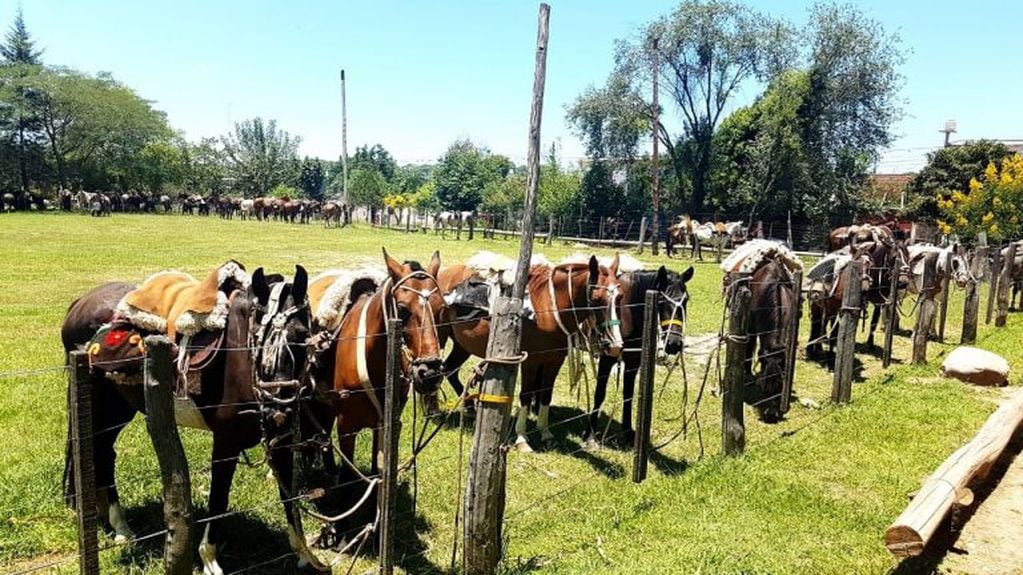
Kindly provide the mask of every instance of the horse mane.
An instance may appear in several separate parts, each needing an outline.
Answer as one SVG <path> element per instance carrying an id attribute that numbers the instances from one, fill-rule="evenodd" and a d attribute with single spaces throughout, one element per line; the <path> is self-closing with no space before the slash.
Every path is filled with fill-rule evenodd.
<path id="1" fill-rule="evenodd" d="M 421 272 L 426 271 L 419 262 L 414 260 L 405 260 L 402 264 L 407 266 L 414 272 Z"/>

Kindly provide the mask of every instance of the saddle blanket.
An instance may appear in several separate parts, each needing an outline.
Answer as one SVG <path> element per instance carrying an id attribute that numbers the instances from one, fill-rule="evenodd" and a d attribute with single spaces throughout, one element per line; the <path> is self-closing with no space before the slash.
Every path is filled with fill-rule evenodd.
<path id="1" fill-rule="evenodd" d="M 332 330 L 339 327 L 348 310 L 362 295 L 375 293 L 388 277 L 384 267 L 366 267 L 353 270 L 328 270 L 315 277 L 309 284 L 308 296 L 314 322 L 318 328 Z"/>
<path id="2" fill-rule="evenodd" d="M 768 261 L 774 260 L 780 262 L 791 272 L 803 269 L 803 264 L 800 258 L 788 247 L 778 242 L 762 239 L 753 239 L 741 245 L 725 258 L 720 265 L 721 269 L 727 273 L 753 273 L 762 265 Z"/>

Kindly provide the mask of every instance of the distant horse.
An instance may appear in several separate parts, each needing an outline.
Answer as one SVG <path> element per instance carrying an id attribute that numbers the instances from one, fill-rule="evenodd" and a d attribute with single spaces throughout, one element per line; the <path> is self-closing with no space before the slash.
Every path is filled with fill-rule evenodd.
<path id="1" fill-rule="evenodd" d="M 239 215 L 240 219 L 244 221 L 252 218 L 254 214 L 254 199 L 244 199 L 240 202 L 239 211 Z"/>
<path id="2" fill-rule="evenodd" d="M 670 258 L 675 254 L 676 246 L 680 245 L 683 249 L 688 246 L 691 247 L 691 252 L 690 257 L 694 257 L 698 246 L 693 238 L 694 229 L 699 226 L 699 222 L 686 215 L 678 216 L 677 221 L 669 226 L 666 235 L 666 255 Z"/>
<path id="3" fill-rule="evenodd" d="M 307 278 L 304 268 L 298 267 L 292 284 L 270 284 L 260 268 L 253 274 L 251 286 L 247 291 L 233 279 L 220 288 L 230 299 L 222 347 L 201 371 L 201 393 L 188 396 L 202 418 L 196 424 L 214 432 L 208 514 L 213 519 L 226 513 L 231 482 L 242 450 L 285 435 L 292 429 L 287 423 L 277 428 L 275 416 L 261 422 L 256 382 L 287 382 L 302 379 L 310 321 L 305 297 Z M 114 475 L 116 453 L 113 447 L 121 429 L 139 412 L 144 412 L 142 381 L 125 382 L 128 369 L 114 374 L 94 365 L 90 376 L 93 386 L 94 450 L 99 517 L 108 519 L 119 540 L 126 541 L 133 537 L 120 505 Z M 86 346 L 102 326 L 119 327 L 114 313 L 119 301 L 136 286 L 119 281 L 98 286 L 73 303 L 69 309 L 60 332 L 66 353 Z M 294 502 L 282 486 L 291 486 L 293 456 L 291 449 L 271 449 L 270 461 L 279 483 L 279 491 L 289 526 L 289 541 L 301 564 L 324 569 L 308 549 Z M 217 548 L 222 540 L 220 521 L 208 521 L 199 551 L 207 575 L 223 574 L 217 560 Z M 65 463 L 65 498 L 70 503 L 75 498 L 71 457 Z M 136 379 L 142 364 L 133 366 Z"/>
<path id="4" fill-rule="evenodd" d="M 450 211 L 445 211 L 438 214 L 434 220 L 434 228 L 435 234 L 440 233 L 443 238 L 446 238 L 446 234 L 449 229 L 457 229 L 461 226 L 469 223 L 475 216 L 475 212 L 469 211 L 454 212 Z"/>
<path id="5" fill-rule="evenodd" d="M 746 230 L 741 222 L 736 221 L 725 223 L 720 222 L 714 223 L 708 222 L 697 226 L 693 229 L 692 236 L 694 241 L 693 252 L 702 262 L 702 246 L 706 245 L 714 249 L 716 260 L 720 264 L 723 251 L 728 246 L 744 239 Z"/>
<path id="6" fill-rule="evenodd" d="M 623 440 L 630 445 L 634 438 L 632 423 L 632 405 L 636 376 L 639 370 L 642 347 L 642 333 L 647 311 L 644 304 L 646 293 L 652 291 L 658 294 L 658 305 L 655 311 L 658 327 L 657 353 L 672 357 L 682 351 L 689 298 L 687 283 L 693 277 L 694 269 L 690 267 L 680 274 L 661 267 L 655 271 L 635 271 L 622 274 L 619 278 L 622 296 L 619 305 L 622 338 L 624 347 L 620 356 L 623 383 L 622 394 L 622 420 Z M 608 353 L 602 353 L 598 364 L 593 409 L 588 420 L 589 425 L 587 437 L 591 444 L 596 443 L 600 410 L 606 396 L 607 384 L 611 370 L 620 361 Z"/>
<path id="7" fill-rule="evenodd" d="M 527 292 L 536 320 L 523 322 L 522 350 L 530 354 L 521 365 L 522 383 L 519 396 L 520 406 L 516 423 L 516 448 L 521 451 L 532 451 L 525 434 L 530 407 L 538 407 L 538 422 L 542 441 L 548 442 L 554 438 L 549 429 L 549 413 L 556 377 L 566 358 L 570 340 L 583 329 L 587 321 L 595 316 L 600 347 L 613 356 L 619 355 L 623 347 L 618 310 L 621 296 L 617 274 L 619 260 L 617 256 L 607 265 L 600 264 L 594 255 L 586 262 L 570 262 L 552 266 L 538 263 L 530 268 Z M 458 379 L 457 371 L 470 356 L 485 357 L 491 322 L 488 316 L 472 321 L 455 321 L 453 310 L 449 307 L 445 319 L 454 346 L 442 365 L 449 381 L 458 393 L 462 394 L 462 386 Z M 456 265 L 444 269 L 439 276 L 441 288 L 448 295 L 459 285 L 473 277 L 474 272 L 465 265 Z"/>
<path id="8" fill-rule="evenodd" d="M 339 228 L 343 226 L 343 215 L 344 209 L 343 204 L 332 201 L 326 201 L 323 205 L 320 211 L 324 223 L 324 227 L 329 228 L 332 223 Z"/>

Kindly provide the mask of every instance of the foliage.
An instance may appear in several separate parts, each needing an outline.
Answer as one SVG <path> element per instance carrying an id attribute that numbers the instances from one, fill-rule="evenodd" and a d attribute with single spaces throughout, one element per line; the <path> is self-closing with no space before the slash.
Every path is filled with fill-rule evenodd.
<path id="1" fill-rule="evenodd" d="M 413 192 L 407 195 L 407 200 L 411 206 L 415 207 L 420 210 L 428 212 L 438 212 L 441 208 L 441 204 L 437 194 L 436 183 L 431 179 L 425 182 L 417 189 Z"/>
<path id="2" fill-rule="evenodd" d="M 986 232 L 989 238 L 996 241 L 1023 237 L 1023 223 L 1020 218 L 1023 213 L 1023 156 L 1015 154 L 1002 160 L 999 168 L 994 162 L 987 165 L 980 179 L 971 178 L 967 189 L 954 191 L 946 198 L 942 193 L 937 196 L 936 202 L 944 218 L 938 221 L 939 227 L 944 234 L 954 233 L 964 240 L 975 240 L 980 232 Z"/>
<path id="3" fill-rule="evenodd" d="M 384 198 L 390 194 L 390 187 L 381 172 L 371 167 L 352 169 L 349 174 L 349 195 L 352 205 L 373 206 L 379 206 L 383 205 Z"/>
<path id="4" fill-rule="evenodd" d="M 188 193 L 219 194 L 227 177 L 226 156 L 218 140 L 213 138 L 204 138 L 197 143 L 185 144 L 183 148 L 183 185 Z"/>
<path id="5" fill-rule="evenodd" d="M 325 175 L 322 163 L 319 160 L 305 157 L 301 165 L 297 183 L 304 196 L 319 200 L 323 198 L 324 191 Z"/>
<path id="6" fill-rule="evenodd" d="M 145 145 L 133 163 L 132 170 L 135 183 L 130 187 L 139 187 L 155 193 L 163 192 L 166 185 L 173 185 L 183 183 L 186 174 L 183 149 L 181 145 L 169 141 L 160 140 L 149 142 Z"/>
<path id="7" fill-rule="evenodd" d="M 981 178 L 987 166 L 993 163 L 998 163 L 1010 156 L 1011 152 L 1003 143 L 987 140 L 980 140 L 953 146 L 945 147 L 928 154 L 928 164 L 917 174 L 909 185 L 909 201 L 918 203 L 917 215 L 931 218 L 939 216 L 941 211 L 936 202 L 937 196 L 948 196 L 954 191 L 968 190 L 972 179 Z"/>
<path id="8" fill-rule="evenodd" d="M 444 208 L 454 210 L 475 210 L 483 200 L 483 192 L 488 183 L 504 178 L 511 171 L 512 165 L 509 159 L 502 156 L 491 155 L 489 151 L 472 143 L 468 140 L 459 140 L 452 144 L 441 159 L 434 173 L 437 197 Z"/>
<path id="9" fill-rule="evenodd" d="M 266 121 L 258 117 L 236 123 L 233 133 L 224 136 L 221 140 L 229 165 L 230 173 L 235 178 L 235 188 L 249 195 L 266 195 L 269 190 L 282 183 L 292 181 L 296 175 L 297 148 L 301 139 L 277 128 L 275 120 Z"/>
<path id="10" fill-rule="evenodd" d="M 389 184 L 392 181 L 397 170 L 397 164 L 388 151 L 381 144 L 376 144 L 372 147 L 364 146 L 357 147 L 355 154 L 350 159 L 348 163 L 348 169 L 351 171 L 358 169 L 363 170 L 377 170 Z"/>
<path id="11" fill-rule="evenodd" d="M 526 176 L 514 174 L 504 178 L 494 179 L 486 183 L 482 192 L 482 201 L 478 208 L 484 213 L 511 214 L 520 213 L 523 208 L 526 188 Z"/>
<path id="12" fill-rule="evenodd" d="M 293 199 L 298 198 L 301 194 L 301 190 L 292 186 L 288 185 L 284 183 L 280 183 L 270 190 L 269 196 L 281 199 Z"/>
<path id="13" fill-rule="evenodd" d="M 22 11 L 19 7 L 15 20 L 5 37 L 4 43 L 0 44 L 0 57 L 8 64 L 38 65 L 42 64 L 41 58 L 42 50 L 37 50 L 25 24 Z"/>

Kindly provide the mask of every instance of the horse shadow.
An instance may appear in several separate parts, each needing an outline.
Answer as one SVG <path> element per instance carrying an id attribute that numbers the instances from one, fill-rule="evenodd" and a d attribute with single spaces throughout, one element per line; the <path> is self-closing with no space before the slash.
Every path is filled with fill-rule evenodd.
<path id="1" fill-rule="evenodd" d="M 544 451 L 573 457 L 589 464 L 594 470 L 611 479 L 618 479 L 625 476 L 626 470 L 621 464 L 599 456 L 597 452 L 591 451 L 579 440 L 588 427 L 588 413 L 574 407 L 551 406 L 551 419 L 552 423 L 549 429 L 554 436 L 553 440 L 545 447 Z"/>
<path id="2" fill-rule="evenodd" d="M 866 380 L 864 373 L 865 367 L 864 362 L 857 356 L 860 354 L 874 355 L 866 345 L 861 343 L 856 343 L 853 361 L 853 382 L 862 382 Z M 818 355 L 811 356 L 807 355 L 806 360 L 811 363 L 814 363 L 830 372 L 834 372 L 836 360 L 836 353 L 829 350 Z"/>

